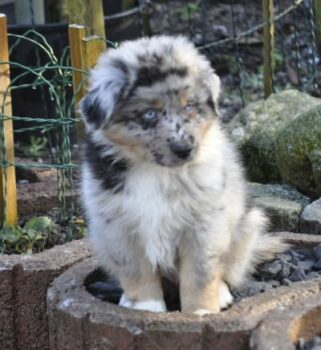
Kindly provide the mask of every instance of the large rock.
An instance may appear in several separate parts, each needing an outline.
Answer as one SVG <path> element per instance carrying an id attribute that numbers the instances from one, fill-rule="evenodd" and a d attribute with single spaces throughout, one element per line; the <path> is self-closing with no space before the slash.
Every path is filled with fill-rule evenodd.
<path id="1" fill-rule="evenodd" d="M 271 231 L 286 231 L 299 232 L 300 226 L 300 217 L 303 210 L 309 203 L 309 198 L 308 198 L 300 193 L 293 187 L 286 185 L 270 184 L 264 185 L 256 183 L 250 183 L 248 186 L 250 195 L 258 206 L 264 209 L 268 215 L 271 223 L 270 228 Z"/>
<path id="2" fill-rule="evenodd" d="M 277 165 L 280 171 L 283 181 L 294 186 L 304 193 L 313 196 L 317 196 L 321 195 L 321 105 L 313 107 L 295 119 L 291 121 L 280 131 L 275 139 L 275 148 Z"/>
<path id="3" fill-rule="evenodd" d="M 276 94 L 272 94 L 268 99 L 255 102 L 250 104 L 244 109 L 229 123 L 225 126 L 228 132 L 239 147 L 243 156 L 248 172 L 249 177 L 252 181 L 265 182 L 276 182 L 280 180 L 281 176 L 276 162 L 275 147 L 274 143 L 276 138 L 282 130 L 287 128 L 288 123 L 312 107 L 317 105 L 321 105 L 321 99 L 315 98 L 294 90 L 287 90 Z"/>
<path id="4" fill-rule="evenodd" d="M 316 185 L 316 189 L 318 194 L 320 194 L 321 192 L 321 161 L 320 163 L 321 155 L 321 149 L 314 149 L 316 150 L 312 150 L 309 154 L 309 158 L 313 174 L 314 181 Z"/>
<path id="5" fill-rule="evenodd" d="M 300 231 L 306 233 L 317 234 L 321 234 L 321 199 L 319 199 L 306 206 L 301 216 L 300 225 Z"/>

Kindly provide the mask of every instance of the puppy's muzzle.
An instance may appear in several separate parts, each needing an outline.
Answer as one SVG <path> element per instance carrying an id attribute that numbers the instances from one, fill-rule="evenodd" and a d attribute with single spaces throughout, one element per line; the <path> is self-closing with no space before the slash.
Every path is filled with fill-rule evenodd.
<path id="1" fill-rule="evenodd" d="M 193 145 L 185 143 L 170 143 L 169 147 L 173 154 L 177 156 L 179 158 L 183 160 L 185 160 L 189 158 L 194 148 Z"/>

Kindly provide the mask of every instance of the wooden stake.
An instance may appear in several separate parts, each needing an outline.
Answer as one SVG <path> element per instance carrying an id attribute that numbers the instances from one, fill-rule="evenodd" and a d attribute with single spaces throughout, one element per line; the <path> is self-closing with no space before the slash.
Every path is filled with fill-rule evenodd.
<path id="1" fill-rule="evenodd" d="M 72 67 L 82 70 L 83 66 L 83 45 L 82 40 L 85 36 L 85 30 L 84 26 L 72 24 L 73 25 L 69 25 L 69 40 L 71 57 L 71 61 Z M 73 78 L 73 88 L 75 100 L 76 105 L 84 95 L 85 89 L 83 82 L 85 78 L 83 72 L 72 70 Z M 80 120 L 76 125 L 77 136 L 78 144 L 80 144 L 83 139 L 84 135 L 84 128 L 83 124 Z"/>
<path id="2" fill-rule="evenodd" d="M 71 51 L 71 59 L 72 67 L 86 71 L 90 70 L 95 64 L 100 54 L 106 49 L 105 42 L 98 36 L 85 37 L 85 28 L 81 25 L 73 25 L 75 24 L 69 26 L 69 40 Z M 75 102 L 78 103 L 85 94 L 85 86 L 84 82 L 87 76 L 83 73 L 78 71 L 73 71 L 73 88 L 75 96 Z M 76 126 L 77 130 L 77 136 L 78 144 L 81 144 L 84 137 L 84 127 L 82 122 L 78 122 Z"/>
<path id="3" fill-rule="evenodd" d="M 83 42 L 83 69 L 86 70 L 90 70 L 96 63 L 100 55 L 105 49 L 105 43 L 97 36 L 90 36 L 92 37 L 87 37 L 82 40 Z"/>
<path id="4" fill-rule="evenodd" d="M 69 25 L 69 41 L 71 49 L 71 61 L 74 68 L 86 70 L 92 67 L 93 64 L 88 65 L 87 61 L 90 60 L 95 63 L 100 53 L 106 49 L 106 45 L 105 41 L 96 38 L 105 38 L 105 26 L 102 0 L 68 0 L 67 3 L 69 18 L 69 23 L 77 23 Z M 73 71 L 73 84 L 76 101 L 77 103 L 84 95 L 85 91 L 85 87 L 84 85 L 80 87 L 79 84 L 84 82 L 85 77 L 83 73 L 79 72 Z M 95 44 L 94 51 L 92 52 L 84 48 L 83 38 L 95 36 Z M 80 144 L 84 136 L 84 128 L 82 123 L 78 122 L 76 127 L 78 143 Z M 84 52 L 86 53 L 86 63 L 84 59 Z"/>
<path id="5" fill-rule="evenodd" d="M 4 223 L 8 225 L 16 225 L 18 221 L 17 210 L 16 187 L 15 166 L 9 166 L 7 167 L 0 167 L 0 220 L 2 224 Z M 0 14 L 0 112 L 3 112 L 5 116 L 12 116 L 11 98 L 10 93 L 5 94 L 10 84 L 10 71 L 9 64 L 1 64 L 1 62 L 8 62 L 9 60 L 8 42 L 7 31 L 7 19 L 5 15 Z M 14 163 L 14 149 L 13 126 L 12 119 L 3 120 L 5 150 L 5 158 L 1 161 L 6 161 L 10 163 Z M 6 210 L 3 214 L 5 202 L 6 204 Z M 0 160 L 1 158 L 2 152 L 0 152 Z M 4 146 L 0 144 L 1 149 Z"/>
<path id="6" fill-rule="evenodd" d="M 68 0 L 67 4 L 69 19 L 69 23 L 73 24 L 73 23 L 85 26 L 85 36 L 91 36 L 96 35 L 100 37 L 105 38 L 105 30 L 103 8 L 102 0 Z"/>
<path id="7" fill-rule="evenodd" d="M 263 0 L 263 22 L 268 24 L 264 26 L 263 32 L 264 40 L 264 98 L 268 97 L 272 94 L 273 90 L 273 62 L 274 40 L 274 24 L 273 20 L 274 16 L 273 5 L 273 0 Z"/>

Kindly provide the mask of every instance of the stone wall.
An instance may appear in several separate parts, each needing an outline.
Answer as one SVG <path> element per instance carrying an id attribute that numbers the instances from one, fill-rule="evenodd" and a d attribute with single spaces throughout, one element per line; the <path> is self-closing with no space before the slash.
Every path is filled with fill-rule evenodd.
<path id="1" fill-rule="evenodd" d="M 45 350 L 49 349 L 49 343 L 46 298 L 47 290 L 51 282 L 63 272 L 74 264 L 90 256 L 90 251 L 88 243 L 85 239 L 68 243 L 37 254 L 29 255 L 4 255 L 0 256 L 0 349 L 7 350 L 23 350 L 40 349 Z"/>

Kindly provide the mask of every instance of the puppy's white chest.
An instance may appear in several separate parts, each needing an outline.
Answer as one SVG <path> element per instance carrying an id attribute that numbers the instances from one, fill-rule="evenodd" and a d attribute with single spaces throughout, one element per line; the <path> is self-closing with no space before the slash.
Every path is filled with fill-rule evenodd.
<path id="1" fill-rule="evenodd" d="M 179 193 L 172 193 L 172 183 L 173 179 L 168 171 L 153 167 L 147 168 L 132 171 L 126 182 L 124 200 L 123 204 L 125 213 L 130 221 L 135 223 L 136 232 L 145 250 L 146 255 L 155 268 L 158 264 L 166 269 L 174 267 L 175 254 L 184 228 L 181 220 L 184 215 L 183 209 L 181 203 L 183 199 Z"/>

